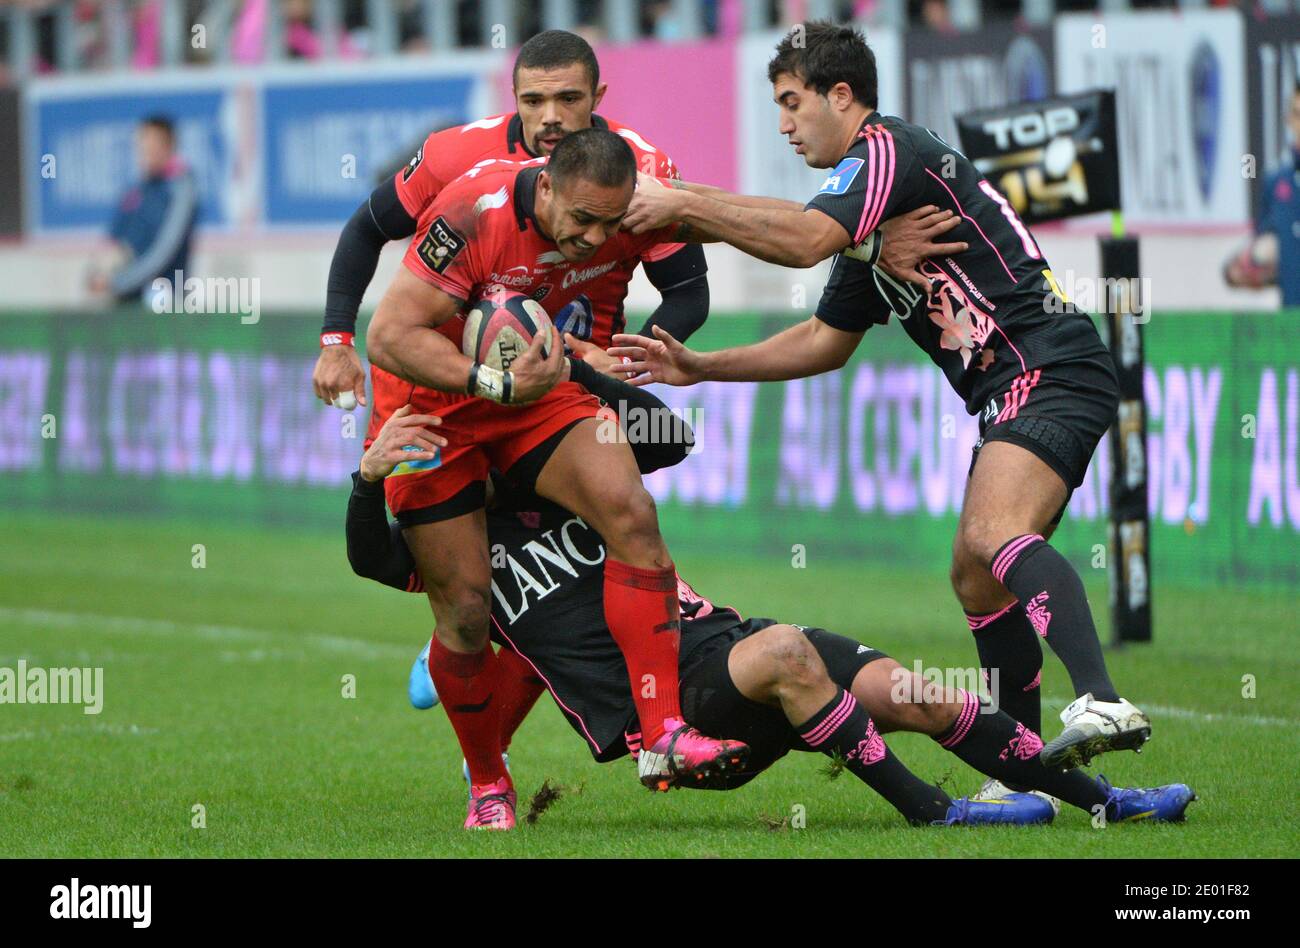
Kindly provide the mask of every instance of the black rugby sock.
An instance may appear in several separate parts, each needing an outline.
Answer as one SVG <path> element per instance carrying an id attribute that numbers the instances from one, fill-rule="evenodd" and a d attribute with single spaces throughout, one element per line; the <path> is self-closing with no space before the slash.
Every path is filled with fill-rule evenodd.
<path id="1" fill-rule="evenodd" d="M 1106 670 L 1100 644 L 1081 580 L 1068 561 L 1037 533 L 1015 537 L 1002 546 L 992 560 L 991 572 L 1022 604 L 1034 630 L 1047 641 L 1067 669 L 1077 697 L 1091 692 L 1097 700 L 1111 702 L 1119 699 Z"/>
<path id="2" fill-rule="evenodd" d="M 924 824 L 943 820 L 952 802 L 946 793 L 937 787 L 926 783 L 912 773 L 887 747 L 871 719 L 848 692 L 840 688 L 833 699 L 810 719 L 795 729 L 809 748 L 843 760 L 847 769 L 887 800 L 912 824 Z"/>
<path id="3" fill-rule="evenodd" d="M 976 769 L 1014 788 L 1027 788 L 1042 791 L 1089 812 L 1095 806 L 1106 802 L 1107 794 L 1095 780 L 1078 769 L 1060 772 L 1044 767 L 1039 758 L 1043 743 L 1039 735 L 1001 710 L 993 712 L 989 704 L 970 692 L 962 691 L 963 709 L 951 727 L 933 738 L 942 746 Z"/>
<path id="4" fill-rule="evenodd" d="M 1005 608 L 989 615 L 974 615 L 968 612 L 967 619 L 975 639 L 981 666 L 988 674 L 990 692 L 999 708 L 1034 732 L 1041 733 L 1041 693 L 1040 686 L 1043 657 L 1038 638 L 1024 610 L 1017 601 Z"/>

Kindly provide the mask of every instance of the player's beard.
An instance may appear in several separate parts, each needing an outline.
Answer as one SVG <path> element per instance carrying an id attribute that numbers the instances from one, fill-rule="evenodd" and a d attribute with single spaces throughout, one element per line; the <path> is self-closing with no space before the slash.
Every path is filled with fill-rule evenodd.
<path id="1" fill-rule="evenodd" d="M 545 138 L 558 136 L 560 140 L 569 133 L 560 126 L 543 127 L 534 137 L 534 153 L 540 156 L 551 154 L 542 146 L 542 139 Z M 558 139 L 552 147 L 552 150 L 558 143 Z"/>

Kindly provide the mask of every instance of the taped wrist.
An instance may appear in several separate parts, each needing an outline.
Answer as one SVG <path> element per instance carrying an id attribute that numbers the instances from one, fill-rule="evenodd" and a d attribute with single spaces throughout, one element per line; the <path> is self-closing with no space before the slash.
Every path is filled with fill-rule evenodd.
<path id="1" fill-rule="evenodd" d="M 476 362 L 471 366 L 467 386 L 468 394 L 488 399 L 501 404 L 511 404 L 513 391 L 513 374 L 509 371 L 504 371 Z"/>

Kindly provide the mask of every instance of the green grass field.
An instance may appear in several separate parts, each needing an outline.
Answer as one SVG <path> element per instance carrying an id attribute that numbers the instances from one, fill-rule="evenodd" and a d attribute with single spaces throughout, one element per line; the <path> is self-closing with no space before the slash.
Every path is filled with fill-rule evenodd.
<path id="1" fill-rule="evenodd" d="M 338 535 L 259 530 L 220 524 L 13 516 L 0 549 L 0 666 L 103 666 L 105 705 L 97 717 L 69 705 L 0 705 L 0 857 L 305 856 L 809 856 L 1180 857 L 1296 856 L 1300 851 L 1297 619 L 1300 597 L 1275 592 L 1156 588 L 1157 644 L 1109 652 L 1110 668 L 1121 689 L 1151 713 L 1156 731 L 1146 753 L 1104 756 L 1093 765 L 1119 785 L 1188 781 L 1201 795 L 1183 826 L 1127 825 L 1096 831 L 1081 811 L 1064 810 L 1054 826 L 1028 829 L 912 829 L 850 774 L 828 782 L 820 755 L 794 754 L 739 792 L 650 794 L 639 787 L 627 760 L 597 766 L 546 696 L 516 738 L 511 760 L 522 802 L 546 780 L 570 789 L 538 821 L 511 834 L 466 834 L 459 750 L 442 711 L 413 712 L 404 695 L 407 671 L 432 619 L 423 598 L 385 590 L 350 575 Z M 917 657 L 932 666 L 973 665 L 975 653 L 942 574 L 924 577 L 847 564 L 792 570 L 787 562 L 680 556 L 679 567 L 702 593 L 749 613 L 822 626 L 864 639 L 909 665 Z M 894 735 L 890 745 L 918 773 L 959 795 L 976 790 L 981 777 L 921 735 Z M 1048 736 L 1070 694 L 1060 664 L 1049 656 L 1044 676 Z M 192 568 L 192 544 L 206 546 L 206 569 Z M 797 804 L 806 811 L 806 829 L 786 825 Z M 1255 675 L 1256 698 L 1242 697 L 1244 675 Z M 355 675 L 356 698 L 342 697 L 345 675 Z M 206 828 L 192 828 L 194 806 L 205 808 Z M 1096 586 L 1092 600 L 1104 614 L 1105 590 Z"/>

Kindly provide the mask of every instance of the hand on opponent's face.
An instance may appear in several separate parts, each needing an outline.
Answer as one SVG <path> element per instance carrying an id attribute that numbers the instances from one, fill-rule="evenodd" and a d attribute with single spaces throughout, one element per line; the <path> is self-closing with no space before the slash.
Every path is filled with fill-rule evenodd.
<path id="1" fill-rule="evenodd" d="M 676 222 L 683 192 L 665 184 L 656 177 L 638 172 L 636 188 L 627 214 L 623 221 L 624 229 L 638 234 L 664 227 Z"/>

